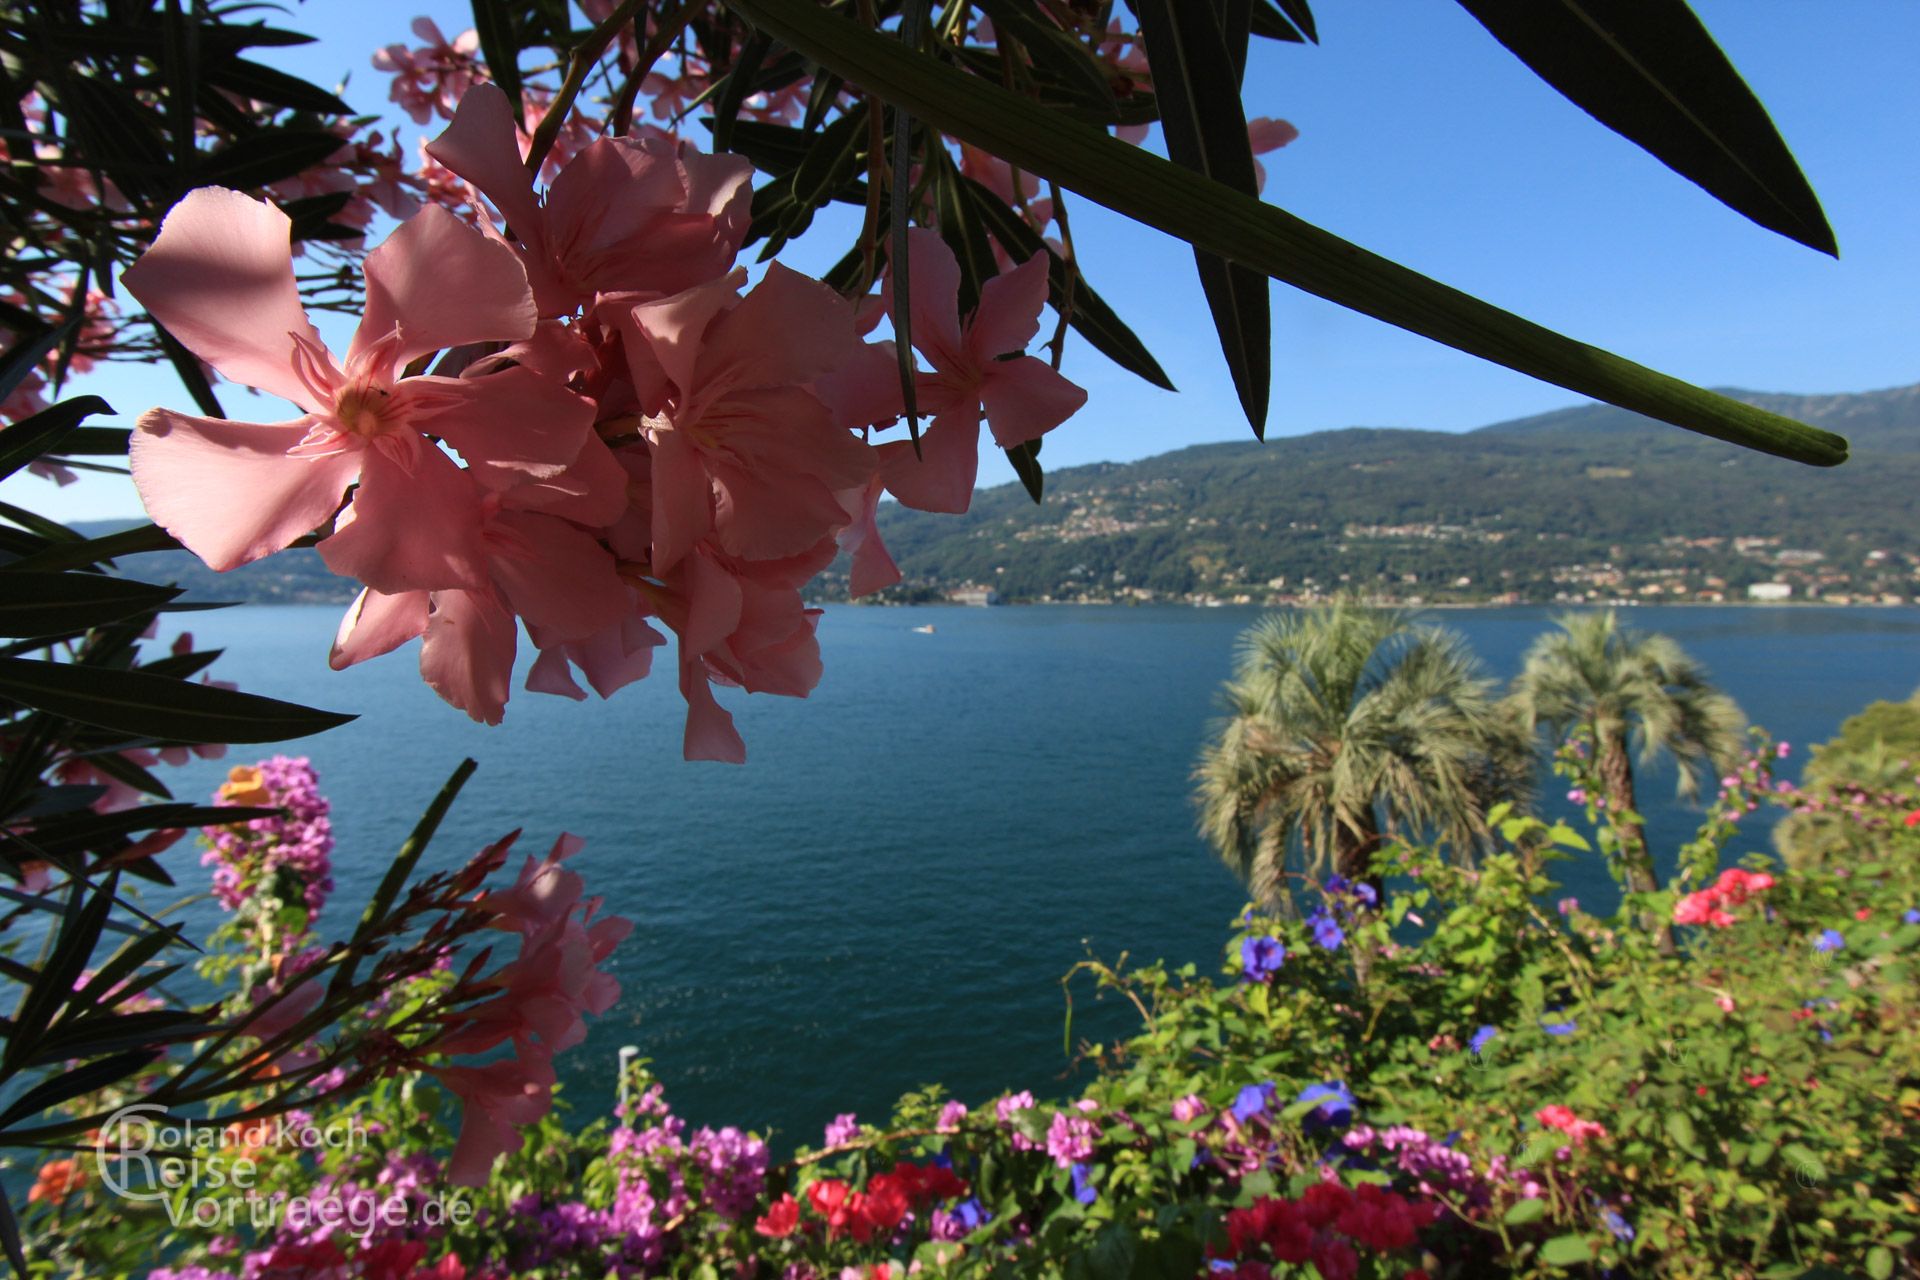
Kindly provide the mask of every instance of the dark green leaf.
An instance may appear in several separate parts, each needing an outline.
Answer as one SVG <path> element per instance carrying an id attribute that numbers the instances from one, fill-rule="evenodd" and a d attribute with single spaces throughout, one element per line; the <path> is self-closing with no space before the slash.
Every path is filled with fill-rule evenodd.
<path id="1" fill-rule="evenodd" d="M 0 1130 L 24 1118 L 36 1115 L 69 1100 L 106 1087 L 138 1072 L 158 1059 L 164 1051 L 150 1048 L 127 1050 L 88 1062 L 55 1075 L 26 1092 L 0 1116 Z"/>
<path id="2" fill-rule="evenodd" d="M 1033 501 L 1038 504 L 1042 501 L 1044 486 L 1044 473 L 1038 458 L 1042 441 L 1036 439 L 1005 449 L 1008 459 Z"/>
<path id="3" fill-rule="evenodd" d="M 853 179 L 860 150 L 866 140 L 868 104 L 860 103 L 822 130 L 791 178 L 792 197 L 798 207 L 810 211 L 827 203 L 835 190 Z"/>
<path id="4" fill-rule="evenodd" d="M 104 728 L 168 741 L 194 743 L 258 743 L 301 737 L 332 728 L 356 718 L 257 696 L 135 671 L 116 671 L 30 659 L 13 658 L 0 661 L 0 695 L 28 706 Z"/>
<path id="5" fill-rule="evenodd" d="M 258 101 L 298 110 L 314 112 L 324 116 L 352 116 L 352 108 L 335 95 L 279 70 L 243 59 L 233 58 L 208 65 L 203 74 L 208 83 Z"/>
<path id="6" fill-rule="evenodd" d="M 322 129 L 266 129 L 237 140 L 201 159 L 194 185 L 217 185 L 242 190 L 258 188 L 293 177 L 326 161 L 343 145 L 338 135 Z"/>
<path id="7" fill-rule="evenodd" d="M 43 573 L 0 570 L 0 637 L 38 637 L 79 633 L 101 624 L 157 607 L 179 595 L 178 589 L 89 573 Z"/>
<path id="8" fill-rule="evenodd" d="M 349 943 L 351 948 L 367 940 L 385 917 L 466 782 L 477 768 L 477 762 L 469 757 L 457 767 L 416 824 L 368 903 Z M 337 993 L 351 986 L 358 955 L 356 951 L 341 965 L 329 988 Z"/>
<path id="9" fill-rule="evenodd" d="M 130 431 L 124 428 L 94 427 L 80 427 L 62 440 L 59 451 L 62 456 L 73 457 L 92 456 L 111 457 L 115 456 L 124 457 L 128 451 Z"/>
<path id="10" fill-rule="evenodd" d="M 117 557 L 143 552 L 181 549 L 180 544 L 162 529 L 149 524 L 87 540 L 48 548 L 16 562 L 9 571 L 37 571 L 78 568 L 106 563 Z"/>
<path id="11" fill-rule="evenodd" d="M 726 76 L 715 106 L 712 128 L 714 151 L 732 150 L 732 134 L 741 108 L 752 88 L 754 80 L 772 44 L 770 36 L 756 30 L 749 33 Z"/>
<path id="12" fill-rule="evenodd" d="M 1697 387 L 1546 329 L 1359 248 L 1277 208 L 1183 169 L 1097 129 L 1050 112 L 985 81 L 921 56 L 805 0 L 725 0 L 734 12 L 881 99 L 899 105 L 944 132 L 1081 193 L 1104 206 L 1309 292 L 1518 371 L 1699 433 L 1814 465 L 1837 465 L 1848 456 L 1844 438 Z"/>
<path id="13" fill-rule="evenodd" d="M 1318 43 L 1316 25 L 1306 0 L 1255 0 L 1252 29 L 1254 33 L 1267 38 L 1296 43 L 1307 41 Z"/>
<path id="14" fill-rule="evenodd" d="M 973 197 L 975 209 L 1006 252 L 1017 261 L 1024 261 L 1040 251 L 1049 255 L 1050 303 L 1058 312 L 1067 306 L 1068 284 L 1072 280 L 1070 327 L 1116 364 L 1155 385 L 1169 391 L 1177 390 L 1145 345 L 1098 294 L 1076 268 L 1072 268 L 1015 212 L 986 187 L 963 175 L 961 185 Z"/>
<path id="15" fill-rule="evenodd" d="M 18 1224 L 7 1196 L 0 1195 L 0 1246 L 2 1246 L 18 1280 L 27 1280 L 29 1273 L 27 1261 L 22 1247 Z"/>
<path id="16" fill-rule="evenodd" d="M 0 355 L 0 401 L 10 397 L 23 381 L 60 342 L 75 325 L 72 321 L 52 328 L 28 340 L 21 340 Z M 16 425 L 8 430 L 18 429 Z"/>
<path id="17" fill-rule="evenodd" d="M 1023 0 L 976 0 L 977 6 L 992 19 L 997 37 L 1010 37 L 1018 42 L 1031 58 L 1034 69 L 1048 71 L 1071 96 L 1097 108 L 1104 108 L 1113 98 L 1110 68 L 1089 50 Z"/>
<path id="18" fill-rule="evenodd" d="M 1244 31 L 1223 33 L 1214 4 L 1171 0 L 1132 0 L 1150 63 L 1169 157 L 1176 163 L 1257 198 L 1257 179 L 1239 91 L 1240 66 L 1244 64 Z M 1238 397 L 1256 436 L 1263 438 L 1271 375 L 1271 331 L 1267 280 L 1259 273 L 1196 246 L 1196 266 Z M 1230 47 L 1237 42 L 1243 51 L 1238 65 Z"/>
<path id="19" fill-rule="evenodd" d="M 737 121 L 733 128 L 730 150 L 749 158 L 757 169 L 776 177 L 788 175 L 804 161 L 813 142 L 808 134 L 793 127 L 754 121 Z M 721 149 L 716 142 L 714 149 Z"/>
<path id="20" fill-rule="evenodd" d="M 1491 34 L 1569 100 L 1750 220 L 1819 251 L 1836 255 L 1837 246 L 1821 205 L 1765 110 L 1685 0 L 1459 0 Z"/>
<path id="21" fill-rule="evenodd" d="M 150 321 L 165 355 L 183 384 L 204 415 L 224 419 L 224 412 L 198 359 L 156 321 Z"/>
<path id="22" fill-rule="evenodd" d="M 86 416 L 113 413 L 112 407 L 99 397 L 90 395 L 65 399 L 9 426 L 0 435 L 0 478 L 10 475 L 45 454 L 56 451 L 63 437 L 75 429 Z"/>
<path id="23" fill-rule="evenodd" d="M 472 0 L 471 8 L 489 77 L 506 93 L 513 104 L 516 119 L 523 115 L 523 92 L 519 64 L 520 46 L 511 7 L 497 0 Z"/>
<path id="24" fill-rule="evenodd" d="M 73 997 L 76 981 L 89 963 L 112 904 L 119 876 L 110 873 L 98 887 L 79 880 L 71 882 L 61 924 L 36 981 L 24 991 L 0 1058 L 0 1066 L 10 1073 L 19 1069 L 36 1048 L 59 1010 Z"/>

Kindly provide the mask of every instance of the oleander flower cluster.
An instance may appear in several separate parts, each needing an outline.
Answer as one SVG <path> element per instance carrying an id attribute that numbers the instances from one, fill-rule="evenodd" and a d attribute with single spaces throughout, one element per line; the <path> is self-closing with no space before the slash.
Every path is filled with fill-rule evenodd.
<path id="1" fill-rule="evenodd" d="M 566 697 L 605 696 L 651 672 L 656 649 L 675 637 L 674 673 L 688 707 L 683 747 L 688 758 L 742 762 L 746 748 L 713 686 L 804 697 L 820 678 L 817 620 L 801 589 L 846 548 L 856 595 L 898 580 L 874 522 L 883 494 L 929 510 L 964 511 L 972 494 L 982 422 L 1002 447 L 1035 441 L 1081 407 L 1084 392 L 1028 354 L 1047 294 L 1047 262 L 1038 256 L 987 282 L 972 313 L 958 314 L 959 267 L 937 231 L 911 235 L 913 345 L 932 367 L 917 374 L 918 407 L 932 419 L 918 441 L 872 439 L 900 421 L 903 397 L 891 343 L 865 341 L 855 303 L 775 262 L 754 282 L 734 263 L 747 228 L 751 165 L 739 157 L 704 154 L 658 130 L 596 140 L 578 151 L 541 194 L 523 166 L 516 119 L 500 89 L 472 86 L 429 153 L 501 215 L 474 228 L 434 203 L 422 207 L 365 258 L 365 314 L 343 353 L 331 352 L 303 310 L 291 267 L 288 218 L 273 206 L 218 187 L 192 191 L 167 217 L 151 249 L 123 275 L 129 291 L 174 335 L 226 377 L 292 401 L 301 416 L 278 424 L 239 423 L 154 408 L 142 417 L 131 448 L 133 477 L 151 516 L 212 568 L 226 572 L 313 535 L 328 567 L 363 584 L 332 647 L 341 668 L 419 640 L 422 677 L 446 700 L 487 724 L 503 718 L 522 624 L 536 652 L 526 687 Z"/>

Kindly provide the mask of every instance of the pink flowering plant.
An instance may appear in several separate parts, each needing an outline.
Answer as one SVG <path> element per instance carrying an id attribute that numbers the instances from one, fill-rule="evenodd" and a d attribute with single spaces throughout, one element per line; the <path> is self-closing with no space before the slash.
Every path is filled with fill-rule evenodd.
<path id="1" fill-rule="evenodd" d="M 324 731 L 346 717 L 248 694 L 207 676 L 211 653 L 145 649 L 180 593 L 114 571 L 130 556 L 184 546 L 219 573 L 307 545 L 359 589 L 328 650 L 340 669 L 417 642 L 421 678 L 460 714 L 500 724 L 525 644 L 528 693 L 606 698 L 670 662 L 688 759 L 744 763 L 747 743 L 717 691 L 807 697 L 824 663 L 807 585 L 839 558 L 857 596 L 899 580 L 875 519 L 881 502 L 964 513 L 989 439 L 1039 500 L 1042 443 L 1088 403 L 1066 368 L 1097 356 L 1168 388 L 1155 357 L 1091 285 L 1071 228 L 1084 200 L 1189 242 L 1235 390 L 1256 434 L 1268 413 L 1271 278 L 1557 384 L 1735 443 L 1821 466 L 1845 460 L 1845 440 L 1588 348 L 1352 246 L 1260 200 L 1266 170 L 1300 131 L 1241 104 L 1252 39 L 1305 47 L 1318 38 L 1305 0 L 1243 4 L 733 0 L 474 3 L 470 32 L 419 19 L 366 58 L 421 139 L 249 54 L 307 40 L 229 6 L 29 0 L 0 12 L 8 258 L 0 267 L 0 475 L 128 471 L 153 523 L 92 539 L 14 505 L 0 512 L 0 867 L 13 882 L 0 926 L 0 976 L 17 995 L 0 1041 L 0 1142 L 36 1161 L 23 1215 L 0 1201 L 0 1241 L 15 1269 L 186 1276 L 746 1275 L 891 1280 L 897 1269 L 1096 1276 L 1529 1274 L 1582 1265 L 1686 1276 L 1790 1261 L 1888 1275 L 1912 1264 L 1912 1085 L 1872 1066 L 1912 1061 L 1911 917 L 1892 913 L 1917 823 L 1870 817 L 1875 860 L 1828 872 L 1717 865 L 1766 773 L 1733 773 L 1678 882 L 1632 895 L 1621 915 L 1543 914 L 1547 863 L 1585 838 L 1508 810 L 1495 820 L 1506 846 L 1470 873 L 1397 845 L 1375 880 L 1327 882 L 1310 917 L 1243 919 L 1222 984 L 1188 971 L 1083 969 L 1143 1015 L 1136 1039 L 1083 1049 L 1089 1084 L 1073 1099 L 908 1097 L 883 1125 L 839 1122 L 820 1148 L 775 1153 L 767 1136 L 685 1125 L 641 1073 L 612 1122 L 573 1134 L 552 1117 L 556 1061 L 619 996 L 608 958 L 630 926 L 585 893 L 566 835 L 508 875 L 515 836 L 438 870 L 421 856 L 470 766 L 455 773 L 352 926 L 328 900 L 331 835 L 314 777 L 288 756 L 236 769 L 214 805 L 176 801 L 160 766 Z M 1652 25 L 1568 30 L 1547 7 L 1463 3 L 1493 35 L 1589 113 L 1748 218 L 1822 252 L 1834 246 L 1818 203 L 1756 100 L 1683 4 Z M 131 1099 L 222 1128 L 224 1159 L 258 1162 L 270 1196 L 417 1209 L 452 1185 L 486 1218 L 472 1229 L 354 1229 L 298 1218 L 205 1231 L 109 1197 L 84 1164 Z M 171 847 L 199 828 L 221 922 L 194 976 L 186 932 L 130 889 L 180 882 Z M 194 410 L 160 404 L 120 428 L 99 396 L 64 396 L 69 377 L 113 359 L 169 364 Z M 817 279 L 778 261 L 831 203 L 857 210 L 857 231 Z M 355 1151 L 283 1150 L 258 1122 L 359 1120 L 373 1142 Z M 1598 839 L 1614 865 L 1635 815 L 1608 814 Z M 1591 68 L 1686 65 L 1653 87 Z M 1860 787 L 1855 812 L 1910 793 L 1900 781 Z M 286 403 L 229 417 L 233 388 Z M 1633 914 L 1652 910 L 1682 945 L 1656 945 Z M 1826 813 L 1832 784 L 1793 802 Z"/>

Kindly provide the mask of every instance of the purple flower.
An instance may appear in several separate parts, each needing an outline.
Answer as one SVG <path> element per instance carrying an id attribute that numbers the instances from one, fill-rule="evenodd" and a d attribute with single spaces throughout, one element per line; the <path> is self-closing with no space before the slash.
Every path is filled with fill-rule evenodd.
<path id="1" fill-rule="evenodd" d="M 1823 931 L 1813 943 L 1814 950 L 1823 953 L 1830 953 L 1835 952 L 1843 948 L 1845 944 L 1844 936 L 1838 931 L 1830 928 Z"/>
<path id="2" fill-rule="evenodd" d="M 859 1126 L 855 1113 L 840 1113 L 825 1128 L 825 1145 L 830 1147 L 841 1145 L 858 1137 Z"/>
<path id="3" fill-rule="evenodd" d="M 940 1133 L 957 1133 L 969 1114 L 968 1107 L 962 1102 L 955 1100 L 943 1104 L 936 1122 L 936 1131 Z"/>
<path id="4" fill-rule="evenodd" d="M 1098 1193 L 1091 1180 L 1089 1166 L 1084 1163 L 1074 1163 L 1071 1167 L 1071 1176 L 1074 1199 L 1084 1205 L 1090 1205 L 1097 1199 Z"/>
<path id="5" fill-rule="evenodd" d="M 1323 949 L 1328 950 L 1338 949 L 1344 939 L 1344 934 L 1332 915 L 1324 909 L 1318 909 L 1309 916 L 1307 922 L 1313 933 L 1314 942 Z"/>
<path id="6" fill-rule="evenodd" d="M 1241 952 L 1244 980 L 1250 983 L 1265 982 L 1278 972 L 1286 957 L 1286 949 L 1277 938 L 1248 936 L 1242 940 Z"/>
<path id="7" fill-rule="evenodd" d="M 1543 1020 L 1541 1024 L 1543 1030 L 1549 1035 L 1560 1037 L 1573 1034 L 1578 1028 L 1576 1020 L 1569 1018 L 1564 1021 L 1556 1022 L 1547 1022 Z M 1550 1014 L 1557 1014 L 1562 1011 L 1556 1007 Z"/>
<path id="8" fill-rule="evenodd" d="M 1330 1081 L 1308 1086 L 1294 1099 L 1297 1104 L 1313 1102 L 1319 1103 L 1308 1114 L 1307 1119 L 1310 1126 L 1316 1125 L 1343 1126 L 1352 1122 L 1355 1106 L 1355 1100 L 1349 1088 L 1343 1082 Z"/>
<path id="9" fill-rule="evenodd" d="M 1272 1081 L 1246 1086 L 1239 1093 L 1231 1109 L 1232 1116 L 1243 1124 L 1254 1117 L 1265 1113 L 1276 1092 L 1276 1087 Z"/>
<path id="10" fill-rule="evenodd" d="M 1902 914 L 1902 922 L 1909 924 L 1920 924 L 1920 908 L 1910 908 Z"/>
<path id="11" fill-rule="evenodd" d="M 1612 1208 L 1604 1208 L 1601 1214 L 1603 1222 L 1615 1237 L 1623 1242 L 1631 1242 L 1635 1237 L 1636 1231 L 1624 1217 Z"/>
<path id="12" fill-rule="evenodd" d="M 1479 1055 L 1485 1048 L 1498 1034 L 1498 1027 L 1491 1025 L 1483 1025 L 1474 1034 L 1468 1043 L 1472 1054 Z"/>

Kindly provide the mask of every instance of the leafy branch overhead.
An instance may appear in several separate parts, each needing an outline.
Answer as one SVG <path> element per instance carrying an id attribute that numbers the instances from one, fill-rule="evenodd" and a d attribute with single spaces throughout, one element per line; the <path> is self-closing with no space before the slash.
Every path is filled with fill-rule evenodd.
<path id="1" fill-rule="evenodd" d="M 1519 371 L 1707 435 L 1818 466 L 1845 461 L 1844 439 L 1736 402 L 1545 329 L 1354 246 L 1207 174 L 1224 162 L 1242 177 L 1250 154 L 1221 158 L 1189 156 L 1190 166 L 1163 160 L 1111 137 L 1102 126 L 1125 114 L 1120 97 L 1098 104 L 1029 68 L 1034 92 L 1023 94 L 973 72 L 963 50 L 920 56 L 836 10 L 797 0 L 726 0 L 730 9 L 850 83 L 981 150 L 1193 244 L 1197 253 L 1238 265 Z M 1598 35 L 1637 79 L 1626 85 L 1595 75 L 1574 77 L 1562 71 L 1562 60 L 1534 52 L 1549 21 L 1545 6 L 1511 7 L 1498 29 L 1551 80 L 1602 119 L 1761 224 L 1778 227 L 1780 208 L 1799 210 L 1796 239 L 1831 249 L 1818 208 L 1799 196 L 1806 186 L 1769 121 L 1722 55 L 1680 76 L 1673 57 L 1646 58 L 1644 50 L 1678 31 L 1698 31 L 1688 48 L 1717 50 L 1680 0 L 1638 6 L 1675 15 L 1666 23 L 1592 20 Z M 1155 102 L 1168 93 L 1171 67 L 1186 101 L 1179 119 L 1226 119 L 1217 62 L 1196 51 L 1232 42 L 1201 20 L 1190 22 L 1206 38 L 1161 41 L 1168 54 L 1154 64 Z M 1264 402 L 1264 381 L 1249 342 L 1263 309 L 1242 288 L 1208 287 L 1229 360 L 1251 412 Z M 1186 155 L 1193 132 L 1169 123 L 1175 155 Z M 1215 71 L 1195 90 L 1189 65 L 1198 56 Z M 1681 121 L 1699 126 L 1690 142 L 1675 135 Z M 1729 179 L 1730 169 L 1749 176 L 1745 184 Z M 1155 24 L 1146 25 L 1151 59 Z"/>

